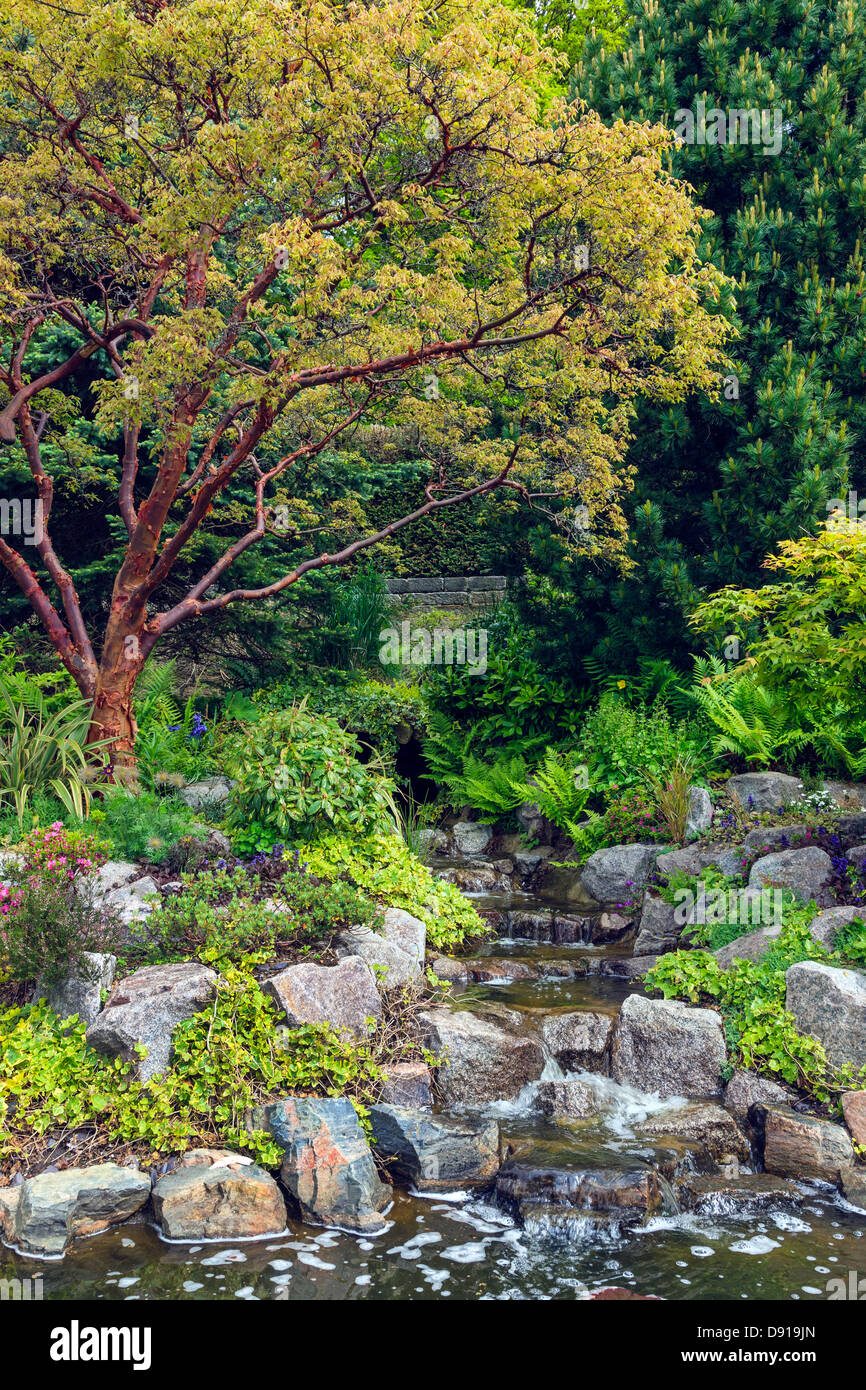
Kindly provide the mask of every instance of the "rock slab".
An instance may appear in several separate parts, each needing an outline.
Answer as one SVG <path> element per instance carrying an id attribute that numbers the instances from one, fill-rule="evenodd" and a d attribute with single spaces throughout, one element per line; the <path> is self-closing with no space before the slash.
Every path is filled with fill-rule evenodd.
<path id="1" fill-rule="evenodd" d="M 615 1021 L 613 1016 L 598 1012 L 551 1013 L 542 1020 L 541 1036 L 546 1049 L 567 1072 L 583 1070 L 606 1074 L 609 1070 L 610 1045 Z"/>
<path id="2" fill-rule="evenodd" d="M 382 932 L 377 932 L 360 925 L 340 933 L 336 939 L 338 954 L 345 958 L 357 956 L 380 974 L 384 988 L 403 987 L 418 979 L 423 972 L 426 942 L 426 927 L 422 921 L 404 910 L 391 908 L 385 911 Z"/>
<path id="3" fill-rule="evenodd" d="M 287 1097 L 264 1108 L 264 1124 L 285 1153 L 280 1172 L 281 1182 L 297 1204 L 304 1219 L 311 1223 L 375 1235 L 385 1229 L 386 1223 L 381 1213 L 391 1200 L 391 1189 L 379 1179 L 370 1149 L 354 1108 L 347 1098 Z"/>
<path id="4" fill-rule="evenodd" d="M 845 1092 L 842 1097 L 842 1107 L 845 1121 L 854 1142 L 866 1149 L 866 1090 Z"/>
<path id="5" fill-rule="evenodd" d="M 444 1103 L 478 1105 L 488 1101 L 514 1099 L 526 1083 L 540 1079 L 544 1066 L 543 1050 L 536 1038 L 500 1027 L 486 1019 L 469 1012 L 435 1008 L 420 1016 L 427 1029 L 427 1045 L 432 1052 L 443 1057 L 436 1071 L 437 1088 Z"/>
<path id="6" fill-rule="evenodd" d="M 866 977 L 859 972 L 826 965 L 815 961 L 804 961 L 793 965 L 786 971 L 786 1007 L 794 1016 L 798 1031 L 816 1039 L 823 1045 L 831 1063 L 839 1067 L 849 1064 L 858 1070 L 866 1065 Z"/>
<path id="7" fill-rule="evenodd" d="M 590 1118 L 598 1114 L 600 1107 L 598 1095 L 590 1084 L 579 1079 L 575 1078 L 562 1081 L 541 1081 L 536 1088 L 533 1098 L 533 1107 L 537 1112 L 554 1121 Z"/>
<path id="8" fill-rule="evenodd" d="M 708 1009 L 690 1007 L 680 1001 L 652 1000 L 633 994 L 624 1001 L 613 1041 L 611 1074 L 615 1080 L 664 1097 L 679 1096 L 687 1098 L 716 1097 L 722 1090 L 721 1071 L 727 1059 L 721 1020 L 718 1014 Z"/>
<path id="9" fill-rule="evenodd" d="M 36 983 L 35 998 L 45 997 L 49 1005 L 60 1018 L 64 1020 L 75 1015 L 87 1026 L 95 1021 L 102 1009 L 101 991 L 109 989 L 113 981 L 116 967 L 116 956 L 106 953 L 82 952 L 82 960 L 86 973 L 71 974 L 56 985 L 48 986 Z"/>
<path id="10" fill-rule="evenodd" d="M 824 1181 L 839 1186 L 843 1173 L 852 1167 L 854 1155 L 850 1139 L 844 1127 L 812 1116 L 799 1114 L 789 1109 L 755 1107 L 752 1113 L 762 1126 L 764 1141 L 763 1161 L 766 1172 L 786 1178 Z"/>
<path id="11" fill-rule="evenodd" d="M 644 887 L 657 853 L 656 847 L 639 842 L 600 849 L 590 856 L 583 869 L 581 879 L 584 888 L 591 898 L 600 903 L 631 903 L 638 899 Z"/>
<path id="12" fill-rule="evenodd" d="M 687 923 L 688 912 L 676 904 L 669 903 L 659 896 L 648 892 L 644 896 L 634 950 L 635 956 L 659 955 L 678 949 L 681 936 Z"/>
<path id="13" fill-rule="evenodd" d="M 788 1104 L 789 1096 L 781 1086 L 767 1078 L 759 1076 L 751 1072 L 739 1070 L 733 1074 L 725 1089 L 724 1105 L 734 1116 L 742 1120 L 746 1119 L 752 1106 L 757 1104 L 766 1107 L 780 1107 Z"/>
<path id="14" fill-rule="evenodd" d="M 749 886 L 758 888 L 767 887 L 789 888 L 804 904 L 814 900 L 819 906 L 829 906 L 831 899 L 830 885 L 833 875 L 833 866 L 829 855 L 816 845 L 781 851 L 761 857 L 752 866 L 749 876 Z"/>
<path id="15" fill-rule="evenodd" d="M 115 986 L 103 1009 L 86 1033 L 87 1043 L 102 1054 L 118 1056 L 133 1063 L 139 1079 L 146 1082 L 166 1069 L 171 1058 L 172 1034 L 178 1024 L 192 1017 L 207 1006 L 213 995 L 217 978 L 214 971 L 196 962 L 144 967 L 122 980 Z M 147 1048 L 147 1056 L 141 1059 L 135 1049 L 140 1044 Z"/>
<path id="16" fill-rule="evenodd" d="M 492 839 L 492 830 L 490 826 L 468 821 L 459 821 L 452 827 L 452 834 L 457 851 L 462 855 L 473 856 L 483 853 Z"/>
<path id="17" fill-rule="evenodd" d="M 422 1062 L 396 1062 L 383 1067 L 384 1079 L 379 1103 L 416 1109 L 429 1108 L 432 1102 L 432 1078 L 429 1066 Z"/>
<path id="18" fill-rule="evenodd" d="M 726 789 L 729 795 L 737 797 L 747 810 L 751 809 L 759 812 L 776 810 L 780 807 L 799 800 L 802 794 L 802 784 L 797 778 L 774 772 L 750 772 L 731 777 L 726 784 Z"/>
<path id="19" fill-rule="evenodd" d="M 728 1111 L 713 1103 L 689 1106 L 653 1116 L 637 1126 L 635 1132 L 642 1136 L 659 1139 L 676 1138 L 698 1145 L 717 1163 L 730 1158 L 746 1161 L 750 1158 L 749 1144 Z"/>
<path id="20" fill-rule="evenodd" d="M 382 1006 L 374 975 L 367 963 L 356 954 L 343 959 L 338 966 L 321 966 L 314 964 L 303 964 L 292 966 L 264 982 L 263 992 L 274 998 L 283 1010 L 290 1028 L 307 1024 L 328 1024 L 335 1028 L 344 1030 L 357 1039 L 366 1038 L 369 1034 L 368 1018 L 378 1021 L 381 1016 Z"/>
<path id="21" fill-rule="evenodd" d="M 180 790 L 178 798 L 193 810 L 215 809 L 227 802 L 235 784 L 233 780 L 223 776 L 217 775 L 189 784 Z"/>
<path id="22" fill-rule="evenodd" d="M 493 1180 L 500 1166 L 500 1133 L 497 1121 L 438 1115 L 402 1107 L 376 1105 L 369 1109 L 376 1161 L 396 1180 L 409 1184 L 420 1192 L 486 1186 Z"/>
<path id="23" fill-rule="evenodd" d="M 150 1197 L 151 1185 L 149 1177 L 133 1168 L 108 1163 L 85 1168 L 71 1168 L 60 1172 L 44 1173 L 28 1179 L 16 1190 L 19 1194 L 7 1211 L 4 1222 L 4 1237 L 7 1242 L 28 1253 L 46 1256 L 62 1255 L 73 1238 L 103 1231 L 113 1224 L 127 1220 L 143 1207 Z"/>
<path id="24" fill-rule="evenodd" d="M 164 1236 L 171 1240 L 234 1239 L 282 1234 L 286 1225 L 285 1204 L 277 1184 L 267 1172 L 255 1164 L 246 1163 L 236 1155 L 218 1158 L 215 1162 L 189 1165 L 159 1179 L 153 1190 L 154 1213 Z"/>

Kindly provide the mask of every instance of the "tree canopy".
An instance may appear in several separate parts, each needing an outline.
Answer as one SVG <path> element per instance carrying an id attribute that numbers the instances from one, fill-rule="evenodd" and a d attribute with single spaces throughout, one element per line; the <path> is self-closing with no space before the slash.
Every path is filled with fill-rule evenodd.
<path id="1" fill-rule="evenodd" d="M 341 562 L 412 520 L 404 516 L 332 553 L 291 564 L 291 531 L 306 514 L 292 481 L 305 464 L 366 419 L 419 430 L 430 465 L 421 514 L 502 487 L 536 498 L 574 497 L 597 519 L 593 547 L 622 545 L 618 470 L 636 398 L 644 393 L 669 402 L 715 385 L 724 324 L 705 307 L 722 278 L 695 257 L 700 216 L 687 190 L 664 169 L 669 134 L 651 125 L 609 123 L 551 93 L 550 76 L 561 64 L 521 15 L 483 0 L 428 7 L 415 0 L 373 6 L 179 0 L 172 3 L 113 3 L 64 14 L 27 2 L 3 20 L 0 189 L 1 321 L 7 401 L 0 414 L 0 438 L 26 462 L 44 509 L 38 572 L 6 538 L 0 556 L 38 614 L 83 693 L 96 700 L 95 729 L 130 747 L 129 696 L 141 664 L 164 632 L 236 601 L 273 598 L 308 570 Z M 118 440 L 117 509 L 127 536 L 101 649 L 85 628 L 70 573 L 51 541 L 52 478 L 45 459 L 84 424 Z M 182 553 L 188 559 L 215 503 L 242 480 L 234 494 L 235 534 L 177 601 L 160 608 L 160 593 Z M 251 545 L 288 532 L 285 572 L 259 588 L 232 588 L 228 570 Z M 72 407 L 65 388 L 96 355 L 104 365 L 87 402 Z M 496 437 L 489 422 L 505 401 L 516 424 L 511 437 Z M 44 364 L 45 336 L 63 330 L 61 360 Z"/>

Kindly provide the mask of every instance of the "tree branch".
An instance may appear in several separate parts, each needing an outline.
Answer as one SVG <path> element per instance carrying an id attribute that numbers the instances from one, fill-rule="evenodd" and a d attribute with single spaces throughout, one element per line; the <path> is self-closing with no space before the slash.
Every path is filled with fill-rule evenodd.
<path id="1" fill-rule="evenodd" d="M 189 595 L 172 609 L 147 623 L 141 649 L 148 653 L 161 635 L 190 618 L 218 611 L 235 601 L 247 601 L 271 597 L 295 583 L 307 573 L 324 567 L 343 564 L 359 553 L 388 538 L 399 530 L 436 510 L 461 503 L 507 484 L 509 473 L 516 459 L 519 444 L 517 440 L 506 464 L 498 474 L 482 483 L 446 498 L 432 498 L 428 487 L 428 501 L 413 512 L 391 523 L 373 535 L 355 541 L 334 554 L 325 554 L 303 562 L 290 573 L 272 584 L 256 590 L 235 590 L 203 603 L 198 595 L 204 591 L 200 583 Z"/>

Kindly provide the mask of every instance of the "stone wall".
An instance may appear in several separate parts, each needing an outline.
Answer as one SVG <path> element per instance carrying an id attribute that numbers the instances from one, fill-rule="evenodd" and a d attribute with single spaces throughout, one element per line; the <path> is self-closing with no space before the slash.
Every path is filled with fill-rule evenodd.
<path id="1" fill-rule="evenodd" d="M 443 576 L 426 578 L 398 578 L 385 580 L 390 600 L 395 607 L 409 607 L 446 610 L 484 608 L 499 602 L 504 598 L 507 585 L 506 576 Z"/>

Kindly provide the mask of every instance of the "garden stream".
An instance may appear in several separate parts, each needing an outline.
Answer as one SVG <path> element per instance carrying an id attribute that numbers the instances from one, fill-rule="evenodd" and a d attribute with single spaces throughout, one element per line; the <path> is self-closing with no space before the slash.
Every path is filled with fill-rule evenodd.
<path id="1" fill-rule="evenodd" d="M 74 1243 L 62 1261 L 33 1260 L 0 1247 L 0 1278 L 42 1275 L 43 1297 L 55 1299 L 497 1299 L 575 1299 L 608 1285 L 675 1300 L 826 1300 L 829 1281 L 866 1275 L 866 1217 L 827 1188 L 801 1186 L 801 1201 L 767 1205 L 747 1213 L 719 1196 L 711 1216 L 681 1212 L 673 1188 L 662 1177 L 663 1207 L 653 1216 L 624 1225 L 603 1214 L 540 1206 L 520 1219 L 475 1194 L 457 1192 L 420 1197 L 396 1191 L 386 1234 L 370 1239 L 293 1223 L 281 1237 L 235 1243 L 175 1244 L 164 1241 L 150 1224 L 129 1224 Z M 524 1161 L 570 1172 L 591 1169 L 630 1171 L 659 1163 L 672 1175 L 692 1166 L 688 1145 L 642 1138 L 634 1130 L 647 1117 L 673 1111 L 683 1103 L 649 1096 L 588 1073 L 581 1076 L 595 1090 L 600 1110 L 592 1119 L 555 1123 L 532 1109 L 533 1082 L 514 1100 L 487 1107 L 500 1120 L 504 1142 Z M 454 988 L 454 1007 L 485 1011 L 515 1010 L 537 1023 L 540 1015 L 563 1011 L 615 1012 L 634 985 L 616 971 L 623 958 L 623 946 L 563 945 L 504 936 L 483 948 L 486 982 Z M 475 893 L 478 907 L 550 912 L 552 904 L 524 895 L 510 899 Z M 563 1079 L 558 1062 L 548 1057 L 543 1080 Z M 516 959 L 536 973 L 530 978 L 512 979 Z"/>

